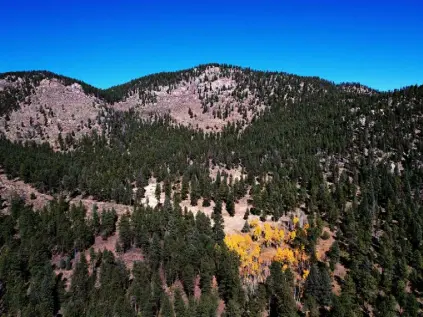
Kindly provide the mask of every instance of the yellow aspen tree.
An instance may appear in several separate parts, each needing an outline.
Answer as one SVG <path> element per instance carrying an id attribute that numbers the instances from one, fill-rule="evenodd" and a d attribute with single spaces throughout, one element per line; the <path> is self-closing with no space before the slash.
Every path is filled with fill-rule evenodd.
<path id="1" fill-rule="evenodd" d="M 264 226 L 263 234 L 264 236 L 264 242 L 266 246 L 270 246 L 271 242 L 272 242 L 274 230 L 273 229 L 270 225 L 269 223 L 265 223 Z"/>
<path id="2" fill-rule="evenodd" d="M 262 234 L 262 230 L 260 226 L 255 226 L 257 227 L 254 227 L 252 234 L 253 237 L 257 242 L 258 238 L 259 240 Z"/>
<path id="3" fill-rule="evenodd" d="M 259 223 L 257 219 L 252 219 L 250 222 L 250 226 L 251 228 L 255 228 L 255 227 L 259 226 Z"/>

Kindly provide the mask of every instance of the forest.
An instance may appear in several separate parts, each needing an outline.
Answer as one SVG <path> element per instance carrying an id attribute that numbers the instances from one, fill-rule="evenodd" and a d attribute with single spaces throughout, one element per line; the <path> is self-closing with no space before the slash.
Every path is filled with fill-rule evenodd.
<path id="1" fill-rule="evenodd" d="M 11 203 L 10 212 L 2 211 L 0 219 L 0 315 L 11 316 L 215 316 L 398 316 L 421 316 L 423 304 L 423 145 L 421 134 L 423 123 L 423 86 L 413 86 L 390 92 L 357 93 L 347 85 L 337 85 L 318 79 L 245 70 L 239 81 L 239 92 L 248 83 L 269 106 L 245 128 L 233 121 L 216 134 L 176 124 L 168 116 L 141 118 L 134 111 L 122 112 L 109 108 L 98 116 L 102 129 L 80 139 L 68 135 L 59 137 L 61 151 L 54 151 L 47 143 L 13 142 L 0 135 L 0 165 L 10 179 L 18 177 L 41 192 L 53 195 L 57 198 L 41 210 L 36 210 L 17 197 Z M 157 85 L 170 85 L 202 69 L 189 72 L 163 73 L 109 89 L 107 100 L 114 102 L 124 98 L 132 88 L 143 89 Z M 130 269 L 111 251 L 97 252 L 91 248 L 97 236 L 107 237 L 118 233 L 116 249 L 119 254 L 135 249 L 144 257 Z M 245 226 L 239 234 L 225 235 L 222 207 L 233 217 L 235 203 L 248 194 L 253 207 L 245 212 Z M 132 212 L 117 216 L 115 210 L 87 210 L 81 205 L 70 205 L 67 199 L 78 195 L 90 196 L 100 201 L 113 201 L 130 206 Z M 156 190 L 166 196 L 164 202 L 153 208 L 142 203 L 144 188 L 152 177 L 164 185 Z M 180 201 L 188 199 L 193 207 L 201 197 L 203 207 L 214 206 L 211 218 L 200 212 L 194 214 L 180 207 Z M 278 251 L 264 274 L 259 275 L 260 253 L 271 245 Z M 328 230 L 334 234 L 334 242 L 325 256 L 316 256 L 316 246 Z M 238 180 L 222 172 L 211 178 L 209 170 L 215 166 L 243 170 Z M 282 217 L 291 217 L 291 230 L 274 227 Z M 300 209 L 306 216 L 306 226 L 291 216 L 294 209 Z M 306 82 L 305 89 L 286 91 L 286 82 L 295 87 L 301 80 Z M 340 265 L 346 270 L 342 279 L 333 273 Z M 62 258 L 57 268 L 50 261 L 55 255 Z M 63 272 L 71 272 L 69 281 L 64 277 Z M 339 284 L 339 290 L 333 290 L 333 283 Z"/>

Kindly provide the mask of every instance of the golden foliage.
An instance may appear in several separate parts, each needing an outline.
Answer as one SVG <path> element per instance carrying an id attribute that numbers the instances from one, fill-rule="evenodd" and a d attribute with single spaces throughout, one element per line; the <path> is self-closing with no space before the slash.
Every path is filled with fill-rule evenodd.
<path id="1" fill-rule="evenodd" d="M 291 265 L 297 262 L 297 260 L 295 257 L 294 253 L 291 249 L 287 248 L 281 249 L 283 248 L 277 248 L 275 257 L 274 258 L 275 261 L 282 262 L 282 263 Z"/>
<path id="2" fill-rule="evenodd" d="M 252 228 L 256 228 L 255 227 L 259 226 L 259 223 L 257 219 L 252 219 L 249 224 L 250 224 L 251 229 Z"/>
<path id="3" fill-rule="evenodd" d="M 268 246 L 271 244 L 273 236 L 273 229 L 270 225 L 269 223 L 265 223 L 264 226 L 263 234 L 264 238 L 264 243 L 267 247 Z"/>
<path id="4" fill-rule="evenodd" d="M 285 233 L 283 229 L 279 229 L 267 223 L 265 223 L 263 233 L 264 243 L 266 246 L 270 246 L 272 244 L 276 246 L 277 246 L 283 242 L 284 237 Z"/>
<path id="5" fill-rule="evenodd" d="M 273 242 L 277 245 L 281 244 L 283 241 L 285 234 L 284 230 L 282 229 L 275 228 L 273 235 Z"/>
<path id="6" fill-rule="evenodd" d="M 240 272 L 246 278 L 253 276 L 257 276 L 262 278 L 266 278 L 266 267 L 271 259 L 282 263 L 283 270 L 290 268 L 296 273 L 299 280 L 305 280 L 310 272 L 299 268 L 308 263 L 308 258 L 303 244 L 294 247 L 291 243 L 297 236 L 297 230 L 290 231 L 286 234 L 285 230 L 277 225 L 266 222 L 263 224 L 256 219 L 252 219 L 249 224 L 252 229 L 251 232 L 243 234 L 236 234 L 226 235 L 224 241 L 228 248 L 238 254 L 240 259 Z M 294 216 L 293 223 L 298 224 L 299 218 Z M 308 228 L 307 223 L 304 227 L 305 232 Z"/>
<path id="7" fill-rule="evenodd" d="M 250 235 L 246 234 L 234 234 L 232 235 L 226 235 L 224 239 L 225 243 L 229 249 L 235 251 L 239 255 L 241 264 L 241 268 L 245 274 L 257 274 L 260 268 L 259 261 L 260 253 L 261 249 L 259 244 L 253 241 Z"/>
<path id="8" fill-rule="evenodd" d="M 262 228 L 259 226 L 255 226 L 253 230 L 252 235 L 254 239 L 254 240 L 258 241 L 262 234 Z"/>

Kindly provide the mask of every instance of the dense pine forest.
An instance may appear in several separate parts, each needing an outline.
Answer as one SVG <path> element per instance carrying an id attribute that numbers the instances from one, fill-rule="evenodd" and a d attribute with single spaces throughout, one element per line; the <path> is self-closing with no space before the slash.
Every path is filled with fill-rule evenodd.
<path id="1" fill-rule="evenodd" d="M 357 84 L 335 84 L 321 79 L 280 73 L 257 72 L 249 69 L 214 64 L 174 73 L 160 73 L 104 90 L 50 72 L 4 73 L 0 78 L 25 78 L 21 86 L 0 91 L 0 114 L 6 117 L 21 106 L 41 79 L 55 77 L 66 85 L 78 82 L 86 94 L 94 95 L 104 103 L 97 116 L 97 128 L 79 139 L 70 133 L 57 136 L 59 148 L 32 140 L 10 140 L 0 132 L 0 166 L 9 180 L 17 178 L 33 186 L 39 192 L 56 197 L 39 211 L 18 196 L 3 205 L 0 218 L 0 315 L 9 316 L 306 316 L 421 316 L 423 304 L 423 144 L 421 135 L 423 124 L 423 86 L 412 86 L 390 92 L 379 92 Z M 136 93 L 143 100 L 155 101 L 154 88 L 166 86 L 169 91 L 181 81 L 190 81 L 210 67 L 221 67 L 221 76 L 230 76 L 238 83 L 231 93 L 240 102 L 253 93 L 255 99 L 238 112 L 263 104 L 249 122 L 231 121 L 218 133 L 179 124 L 171 115 L 141 116 L 137 107 L 127 111 L 118 110 L 113 105 Z M 99 201 L 111 201 L 128 206 L 128 213 L 117 215 L 116 210 L 88 210 L 84 206 L 68 203 L 75 196 L 90 197 Z M 237 203 L 247 195 L 251 208 L 242 211 L 245 226 L 235 234 L 225 233 L 224 215 L 235 216 Z M 151 179 L 157 180 L 156 196 L 165 198 L 153 208 L 145 203 L 145 188 Z M 113 250 L 94 251 L 96 236 L 106 240 L 113 235 L 119 236 Z M 137 251 L 143 258 L 127 266 L 118 256 Z M 238 179 L 226 173 L 209 174 L 214 167 L 242 170 Z M 214 99 L 201 90 L 204 95 L 202 111 L 212 111 Z M 317 246 L 324 241 L 332 241 L 329 250 L 319 255 Z M 180 205 L 186 199 L 192 207 L 202 202 L 197 214 Z M 264 251 L 273 248 L 276 253 L 268 262 L 262 261 Z M 211 218 L 200 210 L 211 206 Z M 229 106 L 221 109 L 224 117 L 232 111 Z"/>

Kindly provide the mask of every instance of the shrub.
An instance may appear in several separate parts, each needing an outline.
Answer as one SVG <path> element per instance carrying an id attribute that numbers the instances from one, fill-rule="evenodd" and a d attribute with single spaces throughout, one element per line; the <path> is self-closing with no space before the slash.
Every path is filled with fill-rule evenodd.
<path id="1" fill-rule="evenodd" d="M 250 213 L 257 216 L 261 215 L 261 210 L 254 207 L 253 207 L 250 209 Z"/>
<path id="2" fill-rule="evenodd" d="M 63 258 L 61 258 L 60 261 L 59 265 L 60 269 L 64 269 L 66 268 L 66 264 L 67 264 L 65 259 Z"/>
<path id="3" fill-rule="evenodd" d="M 329 232 L 325 231 L 324 231 L 321 237 L 323 240 L 327 240 L 331 237 L 330 236 Z"/>

